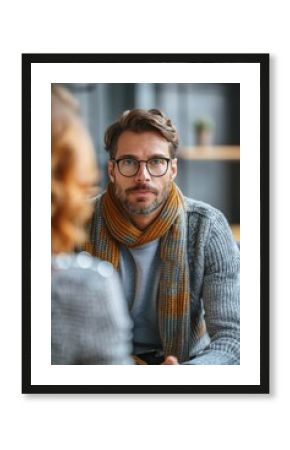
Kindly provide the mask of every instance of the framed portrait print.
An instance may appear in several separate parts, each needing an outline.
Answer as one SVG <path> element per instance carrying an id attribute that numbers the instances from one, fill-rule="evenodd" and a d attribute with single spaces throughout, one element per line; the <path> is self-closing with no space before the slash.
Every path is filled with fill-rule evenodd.
<path id="1" fill-rule="evenodd" d="M 22 65 L 22 302 L 22 393 L 170 393 L 174 394 L 217 393 L 269 393 L 269 54 L 22 54 Z M 51 226 L 51 85 L 61 85 L 78 101 L 83 121 L 92 139 L 100 171 L 99 190 L 105 192 L 111 175 L 107 170 L 108 156 L 104 149 L 103 137 L 106 130 L 120 115 L 133 109 L 160 111 L 172 119 L 179 133 L 176 184 L 185 196 L 213 206 L 225 216 L 240 256 L 239 360 L 232 361 L 220 355 L 214 360 L 200 357 L 214 350 L 216 337 L 211 331 L 208 305 L 205 299 L 201 299 L 208 342 L 206 347 L 201 347 L 189 364 L 174 364 L 177 368 L 163 368 L 163 363 L 131 364 L 104 364 L 97 361 L 52 364 L 51 353 L 51 275 L 52 259 Z M 109 164 L 125 176 L 132 177 L 132 164 L 141 168 L 143 159 L 137 160 L 130 155 L 115 161 L 112 157 Z M 165 164 L 162 154 L 143 161 L 150 176 L 161 176 L 156 165 Z M 225 333 L 219 343 L 222 355 L 222 340 L 229 337 Z M 192 278 L 199 276 L 196 270 Z"/>

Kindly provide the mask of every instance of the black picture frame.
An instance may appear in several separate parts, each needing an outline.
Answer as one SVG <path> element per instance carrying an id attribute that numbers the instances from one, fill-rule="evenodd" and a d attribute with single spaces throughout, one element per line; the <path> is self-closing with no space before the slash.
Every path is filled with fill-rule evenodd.
<path id="1" fill-rule="evenodd" d="M 22 54 L 22 393 L 44 393 L 127 394 L 247 394 L 269 393 L 269 67 L 270 55 L 253 53 L 205 54 L 180 54 Z M 255 64 L 259 66 L 260 82 L 260 191 L 260 302 L 260 382 L 255 384 L 247 384 L 223 385 L 219 384 L 193 385 L 144 385 L 94 385 L 32 384 L 31 373 L 31 275 L 31 136 L 31 69 L 33 64 L 51 64 L 65 64 L 116 63 L 123 65 L 130 63 L 146 64 L 153 63 L 165 63 L 212 64 Z"/>

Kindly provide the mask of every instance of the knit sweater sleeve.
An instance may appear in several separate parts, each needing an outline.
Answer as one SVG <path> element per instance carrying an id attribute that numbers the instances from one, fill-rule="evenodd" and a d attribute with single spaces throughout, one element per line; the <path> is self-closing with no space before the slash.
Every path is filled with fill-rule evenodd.
<path id="1" fill-rule="evenodd" d="M 206 327 L 211 340 L 210 346 L 194 358 L 184 364 L 205 365 L 234 365 L 239 364 L 240 358 L 240 309 L 239 304 L 240 284 L 239 269 L 240 255 L 238 247 L 232 236 L 230 228 L 224 216 L 218 211 L 212 222 L 205 248 L 205 269 L 202 298 L 204 303 Z"/>

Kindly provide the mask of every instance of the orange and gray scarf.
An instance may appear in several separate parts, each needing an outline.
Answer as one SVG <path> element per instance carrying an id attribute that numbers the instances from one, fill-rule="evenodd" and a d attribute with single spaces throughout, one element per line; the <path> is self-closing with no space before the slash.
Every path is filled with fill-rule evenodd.
<path id="1" fill-rule="evenodd" d="M 113 185 L 110 183 L 106 192 L 103 196 L 101 202 L 101 214 L 97 217 L 96 229 L 92 230 L 94 241 L 98 244 L 90 251 L 96 256 L 104 260 L 110 261 L 118 270 L 120 253 L 118 243 L 131 248 L 137 247 L 161 237 L 160 249 L 161 265 L 160 283 L 158 297 L 158 316 L 161 339 L 165 356 L 172 355 L 177 357 L 180 363 L 189 358 L 190 308 L 189 272 L 187 259 L 186 238 L 187 228 L 185 218 L 183 196 L 177 187 L 173 182 L 166 202 L 158 217 L 144 230 L 138 229 L 128 218 L 114 194 Z"/>

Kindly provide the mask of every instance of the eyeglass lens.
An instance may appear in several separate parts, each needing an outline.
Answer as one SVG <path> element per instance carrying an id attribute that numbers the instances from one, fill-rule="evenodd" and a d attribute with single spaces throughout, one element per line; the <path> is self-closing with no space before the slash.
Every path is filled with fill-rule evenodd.
<path id="1" fill-rule="evenodd" d="M 155 176 L 159 176 L 164 175 L 167 169 L 168 161 L 167 159 L 159 158 L 153 158 L 146 161 L 146 165 L 147 169 L 151 175 Z M 136 174 L 139 170 L 140 165 L 141 161 L 136 160 L 132 158 L 118 160 L 118 166 L 121 173 L 125 176 L 132 176 Z"/>

